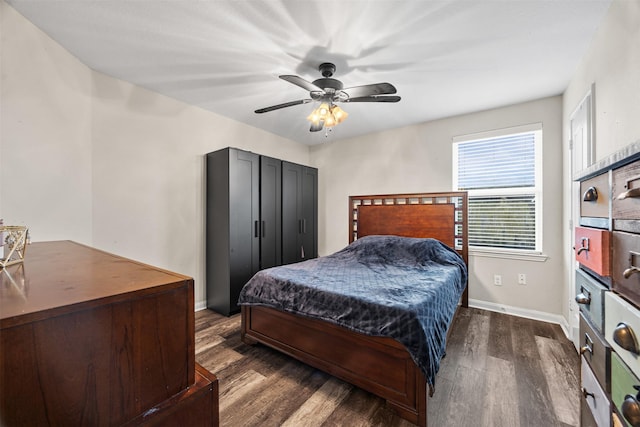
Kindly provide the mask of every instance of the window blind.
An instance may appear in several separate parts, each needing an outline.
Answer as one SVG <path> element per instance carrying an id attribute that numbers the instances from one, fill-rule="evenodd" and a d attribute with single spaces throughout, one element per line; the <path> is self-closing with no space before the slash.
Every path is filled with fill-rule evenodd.
<path id="1" fill-rule="evenodd" d="M 535 186 L 535 138 L 534 133 L 522 134 L 458 144 L 458 186 L 460 190 L 466 190 L 496 188 L 531 187 Z"/>
<path id="2" fill-rule="evenodd" d="M 526 250 L 537 250 L 539 231 L 537 218 L 538 185 L 536 148 L 541 131 L 529 131 L 482 139 L 459 142 L 455 144 L 456 180 L 458 190 L 466 190 L 469 194 L 469 245 L 475 247 Z"/>
<path id="3" fill-rule="evenodd" d="M 511 249 L 535 250 L 536 244 L 535 197 L 531 194 L 526 195 L 502 197 L 498 196 L 490 197 L 470 197 L 468 217 L 469 227 L 469 242 L 471 246 Z"/>

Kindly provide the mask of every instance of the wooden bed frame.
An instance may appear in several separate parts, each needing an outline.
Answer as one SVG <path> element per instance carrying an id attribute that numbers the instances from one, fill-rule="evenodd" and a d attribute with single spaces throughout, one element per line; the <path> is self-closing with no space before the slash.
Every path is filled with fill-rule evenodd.
<path id="1" fill-rule="evenodd" d="M 262 343 L 381 397 L 402 417 L 422 427 L 427 427 L 427 403 L 429 387 L 423 374 L 402 344 L 392 338 L 367 336 L 329 323 L 265 307 L 251 306 L 242 306 L 241 333 L 243 342 L 250 344 Z M 351 196 L 349 202 L 349 242 L 366 235 L 391 234 L 409 237 L 433 237 L 456 249 L 468 264 L 467 211 L 467 192 L 436 193 L 362 196 Z M 464 290 L 460 305 L 468 307 L 468 289 Z"/>

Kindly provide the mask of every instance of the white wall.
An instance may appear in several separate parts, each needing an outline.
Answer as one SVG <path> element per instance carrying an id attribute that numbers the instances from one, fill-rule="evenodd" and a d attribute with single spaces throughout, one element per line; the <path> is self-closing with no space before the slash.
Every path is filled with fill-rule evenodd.
<path id="1" fill-rule="evenodd" d="M 64 49 L 47 37 L 4 2 L 0 2 L 1 93 L 0 98 L 0 215 L 6 225 L 28 225 L 33 240 L 53 240 L 68 239 L 91 244 L 91 171 L 92 155 L 90 139 L 91 81 L 88 70 Z"/>
<path id="2" fill-rule="evenodd" d="M 204 291 L 205 275 L 205 181 L 204 154 L 224 147 L 231 146 L 303 164 L 309 164 L 308 147 L 290 141 L 113 78 L 93 72 L 93 121 L 92 130 L 93 152 L 93 246 L 194 277 L 196 284 L 196 307 L 204 307 L 206 299 Z"/>
<path id="3" fill-rule="evenodd" d="M 565 142 L 568 142 L 569 130 L 569 117 L 589 89 L 592 83 L 595 83 L 595 124 L 596 160 L 600 160 L 640 139 L 640 0 L 614 0 L 605 18 L 599 27 L 588 50 L 577 69 L 564 94 L 564 114 Z"/>
<path id="4" fill-rule="evenodd" d="M 563 140 L 564 174 L 563 181 L 566 194 L 570 194 L 572 178 L 570 173 L 571 167 L 571 153 L 569 149 L 570 131 L 570 116 L 594 83 L 595 141 L 595 161 L 601 160 L 629 145 L 640 140 L 640 0 L 614 0 L 568 86 L 563 96 Z M 571 230 L 568 226 L 571 215 L 571 200 L 566 196 L 563 206 L 563 223 L 567 225 L 563 230 L 566 251 L 564 275 L 566 284 L 565 301 L 572 299 L 573 291 L 569 285 L 574 271 Z M 569 315 L 569 304 L 563 304 L 563 313 L 567 318 L 574 317 Z"/>
<path id="5" fill-rule="evenodd" d="M 2 23 L 0 34 L 2 41 L 1 166 L 0 215 L 8 225 L 25 224 L 31 228 L 33 241 L 69 239 L 194 277 L 196 308 L 205 306 L 204 255 L 204 154 L 229 145 L 302 164 L 309 164 L 309 151 L 307 147 L 90 70 L 6 4 L 1 1 Z"/>
<path id="6" fill-rule="evenodd" d="M 445 119 L 344 141 L 331 142 L 311 148 L 312 163 L 319 168 L 320 219 L 320 254 L 326 254 L 344 247 L 348 242 L 348 196 L 353 195 L 448 191 L 452 190 L 452 137 L 457 136 L 539 122 L 543 124 L 543 219 L 544 225 L 543 252 L 548 257 L 546 261 L 519 260 L 470 255 L 470 297 L 475 305 L 560 322 L 561 300 L 564 289 L 562 278 L 563 270 L 561 228 L 562 188 L 560 184 L 562 176 L 562 98 L 558 96 L 522 104 Z M 524 286 L 516 284 L 518 273 L 526 273 L 528 285 Z M 500 287 L 493 285 L 493 274 L 502 274 L 503 283 Z"/>

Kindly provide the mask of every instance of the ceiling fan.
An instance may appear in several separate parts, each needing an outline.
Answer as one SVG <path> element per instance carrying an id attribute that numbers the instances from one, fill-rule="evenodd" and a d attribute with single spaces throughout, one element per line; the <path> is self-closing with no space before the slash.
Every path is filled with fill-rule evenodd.
<path id="1" fill-rule="evenodd" d="M 295 75 L 279 75 L 280 78 L 309 91 L 309 98 L 297 100 L 255 110 L 259 114 L 297 105 L 309 103 L 313 101 L 320 101 L 320 106 L 313 111 L 307 118 L 311 123 L 310 132 L 317 132 L 326 127 L 332 127 L 342 122 L 349 115 L 336 104 L 340 103 L 363 102 L 389 102 L 394 103 L 400 101 L 401 96 L 387 96 L 396 93 L 396 89 L 391 83 L 380 83 L 344 88 L 342 82 L 332 77 L 336 69 L 335 65 L 331 63 L 323 63 L 318 67 L 323 77 L 312 82 Z"/>

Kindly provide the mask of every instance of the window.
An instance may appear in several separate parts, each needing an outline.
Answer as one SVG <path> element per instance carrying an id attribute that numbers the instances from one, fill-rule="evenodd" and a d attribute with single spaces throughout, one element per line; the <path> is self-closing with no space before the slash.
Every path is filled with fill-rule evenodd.
<path id="1" fill-rule="evenodd" d="M 470 135 L 454 138 L 453 150 L 454 172 L 454 189 L 468 191 L 469 199 L 469 245 L 474 249 L 483 250 L 541 252 L 541 174 L 542 126 L 537 124 L 480 134 Z"/>

